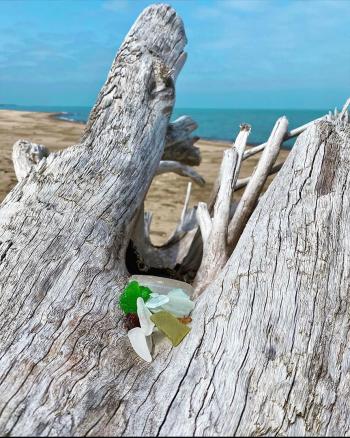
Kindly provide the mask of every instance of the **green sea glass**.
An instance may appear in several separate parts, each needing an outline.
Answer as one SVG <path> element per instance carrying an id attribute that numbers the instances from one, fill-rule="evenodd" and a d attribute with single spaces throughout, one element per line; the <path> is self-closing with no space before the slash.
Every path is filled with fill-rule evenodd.
<path id="1" fill-rule="evenodd" d="M 190 331 L 191 329 L 187 326 L 178 321 L 178 319 L 169 313 L 165 311 L 161 311 L 154 314 L 150 318 L 151 320 L 164 335 L 169 338 L 173 346 L 178 346 L 181 342 Z"/>
<path id="2" fill-rule="evenodd" d="M 125 288 L 119 299 L 119 305 L 122 311 L 126 314 L 133 313 L 137 313 L 137 298 L 141 297 L 145 302 L 149 299 L 152 292 L 148 287 L 142 286 L 136 281 L 131 281 Z"/>

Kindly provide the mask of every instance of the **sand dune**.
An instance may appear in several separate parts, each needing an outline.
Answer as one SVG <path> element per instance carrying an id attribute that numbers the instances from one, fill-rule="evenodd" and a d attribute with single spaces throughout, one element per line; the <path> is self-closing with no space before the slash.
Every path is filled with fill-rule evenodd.
<path id="1" fill-rule="evenodd" d="M 53 114 L 4 110 L 0 110 L 0 202 L 16 183 L 11 157 L 13 143 L 19 139 L 28 139 L 34 142 L 43 144 L 53 151 L 65 148 L 78 142 L 85 125 L 56 119 Z M 163 241 L 176 225 L 177 220 L 180 216 L 188 182 L 188 179 L 172 174 L 164 174 L 154 179 L 146 200 L 146 210 L 153 211 L 152 240 L 158 244 Z M 191 205 L 196 204 L 200 201 L 207 201 L 219 169 L 223 152 L 229 145 L 228 143 L 203 140 L 199 140 L 197 144 L 201 148 L 202 162 L 197 171 L 207 180 L 204 187 L 193 186 L 191 201 Z M 254 156 L 245 161 L 240 177 L 249 176 L 256 165 L 258 157 Z M 284 160 L 289 152 L 282 149 L 278 161 Z"/>

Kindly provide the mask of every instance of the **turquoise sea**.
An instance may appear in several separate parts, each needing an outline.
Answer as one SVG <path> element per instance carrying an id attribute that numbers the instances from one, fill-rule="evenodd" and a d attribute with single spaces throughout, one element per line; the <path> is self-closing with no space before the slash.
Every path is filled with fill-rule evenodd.
<path id="1" fill-rule="evenodd" d="M 241 123 L 248 123 L 252 126 L 252 130 L 249 140 L 249 144 L 257 144 L 266 141 L 277 118 L 285 114 L 289 121 L 290 130 L 320 117 L 328 112 L 328 110 L 313 110 L 277 109 L 273 110 L 251 109 L 207 109 L 185 108 L 175 108 L 172 118 L 173 120 L 182 115 L 190 115 L 199 125 L 196 134 L 202 138 L 224 140 L 232 141 L 237 134 Z M 0 104 L 0 108 L 7 109 L 34 111 L 52 112 L 59 113 L 57 117 L 63 119 L 74 121 L 84 122 L 87 120 L 91 107 L 85 107 L 41 106 L 3 105 Z M 286 146 L 290 146 L 294 143 L 290 142 Z"/>

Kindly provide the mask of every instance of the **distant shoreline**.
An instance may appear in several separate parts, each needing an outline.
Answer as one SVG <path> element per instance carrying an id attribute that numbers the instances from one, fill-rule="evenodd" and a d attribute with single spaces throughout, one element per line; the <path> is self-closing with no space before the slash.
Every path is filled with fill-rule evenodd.
<path id="1" fill-rule="evenodd" d="M 5 111 L 9 112 L 13 111 L 16 112 L 27 113 L 28 115 L 33 114 L 41 114 L 55 121 L 81 126 L 87 123 L 82 121 L 72 119 L 67 117 L 63 117 L 68 113 L 64 112 L 57 112 L 35 111 L 23 110 L 19 108 L 15 108 L 7 109 L 0 105 L 0 111 Z M 223 146 L 232 144 L 232 140 L 228 140 L 213 138 L 199 137 L 199 142 L 203 142 L 214 145 L 221 145 Z M 249 142 L 248 146 L 253 147 L 265 142 L 263 141 L 259 142 Z M 282 146 L 282 149 L 290 150 L 290 148 Z"/>
<path id="2" fill-rule="evenodd" d="M 64 112 L 60 112 L 58 113 L 54 113 L 54 117 L 58 120 L 61 120 L 73 123 L 86 124 L 86 122 L 81 120 L 77 120 L 67 117 L 70 113 Z"/>
<path id="3" fill-rule="evenodd" d="M 275 123 L 279 117 L 285 114 L 290 123 L 290 129 L 303 125 L 324 115 L 326 111 L 310 110 L 251 110 L 205 109 L 179 108 L 175 107 L 173 111 L 172 120 L 186 114 L 191 117 L 198 123 L 198 129 L 193 133 L 204 140 L 215 141 L 232 142 L 236 137 L 239 131 L 239 126 L 243 123 L 251 124 L 252 128 L 249 138 L 249 144 L 256 145 L 266 142 L 269 137 Z M 22 111 L 37 112 L 49 114 L 55 114 L 55 119 L 71 123 L 84 124 L 88 118 L 92 107 L 34 106 L 0 104 L 0 108 L 15 111 Z M 285 144 L 285 148 L 290 149 L 294 142 L 290 141 Z"/>
<path id="4" fill-rule="evenodd" d="M 81 125 L 85 125 L 87 123 L 85 122 L 71 119 L 67 117 L 63 117 L 68 113 L 63 112 L 61 113 L 52 113 L 51 116 L 52 117 L 56 120 L 63 121 L 71 123 L 76 123 Z M 213 145 L 217 144 L 228 145 L 232 144 L 232 141 L 213 138 L 199 137 L 199 141 L 203 141 L 207 143 L 213 143 Z M 248 146 L 253 147 L 263 143 L 265 142 L 263 141 L 254 143 L 250 142 Z M 289 150 L 291 149 L 282 145 L 281 149 Z"/>
<path id="5" fill-rule="evenodd" d="M 85 124 L 63 120 L 57 118 L 58 112 L 28 111 L 0 109 L 0 202 L 16 184 L 16 179 L 11 158 L 13 145 L 18 139 L 26 139 L 36 143 L 45 145 L 51 152 L 59 151 L 78 143 L 84 129 Z M 153 211 L 153 227 L 157 232 L 152 234 L 152 240 L 157 244 L 161 244 L 174 230 L 181 213 L 189 179 L 175 174 L 168 173 L 157 177 L 148 194 L 146 201 L 146 211 Z M 230 147 L 231 142 L 208 140 L 202 138 L 195 144 L 201 149 L 202 162 L 195 170 L 205 178 L 207 184 L 203 187 L 195 184 L 192 187 L 191 206 L 208 200 L 219 171 L 224 150 Z M 260 154 L 251 157 L 245 161 L 242 167 L 240 177 L 247 177 L 253 172 L 257 164 Z M 281 150 L 279 155 L 278 162 L 285 161 L 289 151 Z M 272 180 L 272 175 L 267 181 Z M 237 191 L 236 196 L 240 196 Z"/>

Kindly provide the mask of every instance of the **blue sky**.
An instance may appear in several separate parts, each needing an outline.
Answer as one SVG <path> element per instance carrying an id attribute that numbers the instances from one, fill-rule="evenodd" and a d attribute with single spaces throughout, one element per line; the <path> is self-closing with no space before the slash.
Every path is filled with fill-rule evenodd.
<path id="1" fill-rule="evenodd" d="M 210 0 L 175 0 L 169 2 L 183 18 L 188 39 L 188 60 L 177 82 L 177 107 L 220 108 L 325 108 L 340 107 L 350 93 L 350 0 Z M 11 103 L 27 105 L 92 105 L 108 71 L 115 54 L 125 35 L 138 15 L 152 1 L 130 0 L 0 0 L 0 103 Z"/>

